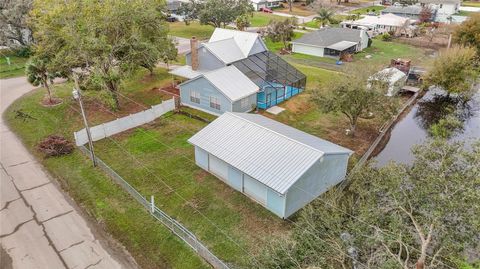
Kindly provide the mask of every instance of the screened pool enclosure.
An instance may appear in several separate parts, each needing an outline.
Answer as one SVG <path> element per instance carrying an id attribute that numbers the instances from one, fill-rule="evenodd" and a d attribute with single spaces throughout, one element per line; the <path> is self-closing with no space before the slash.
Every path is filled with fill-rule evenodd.
<path id="1" fill-rule="evenodd" d="M 256 54 L 251 55 L 246 58 L 233 63 L 232 64 L 242 72 L 261 89 L 257 95 L 257 107 L 261 109 L 266 109 L 280 103 L 301 92 L 305 89 L 306 81 L 306 76 L 277 55 L 268 51 L 264 51 Z"/>

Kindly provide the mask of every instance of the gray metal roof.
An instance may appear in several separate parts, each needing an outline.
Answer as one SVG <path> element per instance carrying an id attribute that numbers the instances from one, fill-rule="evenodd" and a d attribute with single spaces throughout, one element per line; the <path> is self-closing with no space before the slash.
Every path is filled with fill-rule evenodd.
<path id="1" fill-rule="evenodd" d="M 406 7 L 400 6 L 391 6 L 381 11 L 382 14 L 392 13 L 395 14 L 404 14 L 419 15 L 422 9 L 422 7 L 420 6 L 413 5 L 409 6 L 404 6 Z"/>
<path id="2" fill-rule="evenodd" d="M 236 101 L 256 93 L 259 91 L 259 87 L 240 71 L 234 65 L 224 67 L 205 73 L 201 74 L 194 79 L 189 80 L 180 84 L 180 86 L 187 84 L 192 83 L 198 78 L 203 77 L 207 80 L 214 86 L 226 97 L 232 101 Z"/>
<path id="3" fill-rule="evenodd" d="M 346 41 L 341 41 L 327 47 L 327 48 L 339 51 L 342 51 L 354 46 L 358 45 L 357 44 L 356 42 Z"/>
<path id="4" fill-rule="evenodd" d="M 260 115 L 254 114 L 226 112 L 188 140 L 192 144 L 199 147 L 252 177 L 280 194 L 285 194 L 288 190 L 307 170 L 325 154 L 351 154 L 352 151 L 298 130 Z"/>
<path id="5" fill-rule="evenodd" d="M 349 41 L 357 43 L 361 41 L 361 30 L 352 29 L 348 28 L 330 28 L 326 27 L 309 33 L 304 34 L 301 38 L 292 41 L 292 43 L 297 43 L 310 45 L 322 47 L 326 47 L 342 41 Z"/>
<path id="6" fill-rule="evenodd" d="M 218 58 L 222 61 L 227 64 L 246 58 L 248 56 L 245 56 L 233 38 L 225 39 L 202 44 Z"/>

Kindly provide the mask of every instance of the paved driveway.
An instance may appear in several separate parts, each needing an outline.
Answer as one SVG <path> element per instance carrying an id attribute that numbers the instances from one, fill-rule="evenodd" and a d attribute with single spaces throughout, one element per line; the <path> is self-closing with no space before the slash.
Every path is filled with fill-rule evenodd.
<path id="1" fill-rule="evenodd" d="M 50 269 L 63 268 L 136 268 L 128 254 L 114 247 L 107 246 L 105 238 L 94 231 L 80 214 L 73 202 L 60 191 L 50 178 L 6 125 L 2 117 L 0 120 L 0 210 L 0 227 L 1 261 L 0 268 Z M 16 99 L 33 89 L 23 78 L 0 80 L 0 115 Z"/>

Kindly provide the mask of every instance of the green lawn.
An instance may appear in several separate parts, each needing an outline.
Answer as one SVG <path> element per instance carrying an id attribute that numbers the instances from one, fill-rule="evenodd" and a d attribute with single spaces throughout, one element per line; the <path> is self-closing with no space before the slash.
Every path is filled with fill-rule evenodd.
<path id="1" fill-rule="evenodd" d="M 250 19 L 250 26 L 253 27 L 261 27 L 266 26 L 268 25 L 270 21 L 274 20 L 275 21 L 284 20 L 287 18 L 279 16 L 267 13 L 261 12 L 254 12 L 253 16 Z"/>
<path id="2" fill-rule="evenodd" d="M 351 14 L 357 14 L 364 15 L 370 12 L 374 12 L 377 14 L 379 14 L 381 10 L 385 9 L 387 7 L 381 6 L 368 6 L 370 7 L 365 7 L 357 9 L 355 9 L 349 12 Z"/>
<path id="3" fill-rule="evenodd" d="M 461 5 L 464 6 L 476 7 L 480 7 L 480 2 L 467 1 L 463 1 Z"/>
<path id="4" fill-rule="evenodd" d="M 172 22 L 174 23 L 169 23 L 170 35 L 175 36 L 186 38 L 191 38 L 192 36 L 196 36 L 197 38 L 201 40 L 208 39 L 214 31 L 214 27 L 209 25 L 201 25 L 197 22 L 192 22 L 188 25 L 187 25 L 183 22 Z"/>
<path id="5" fill-rule="evenodd" d="M 428 52 L 424 49 L 405 44 L 398 43 L 393 41 L 389 42 L 383 41 L 378 39 L 374 39 L 371 47 L 366 48 L 366 49 L 359 53 L 354 55 L 354 64 L 369 64 L 380 65 L 384 66 L 389 64 L 391 59 L 404 58 L 411 59 L 413 65 L 420 65 L 427 64 L 433 59 L 425 53 Z M 364 57 L 369 55 L 373 56 L 369 59 Z"/>
<path id="6" fill-rule="evenodd" d="M 378 127 L 383 123 L 380 119 L 376 118 L 369 120 L 360 119 L 357 134 L 355 138 L 345 135 L 345 129 L 349 127 L 345 115 L 338 113 L 322 113 L 312 101 L 311 97 L 313 93 L 317 93 L 322 94 L 327 92 L 329 87 L 323 87 L 333 80 L 342 79 L 342 73 L 331 71 L 325 69 L 299 64 L 291 63 L 298 69 L 307 76 L 307 86 L 306 91 L 278 105 L 286 110 L 278 115 L 274 115 L 264 112 L 262 114 L 308 133 L 333 142 L 346 147 L 355 151 L 355 156 L 361 156 L 366 150 L 378 134 Z"/>
<path id="7" fill-rule="evenodd" d="M 55 95 L 63 99 L 64 103 L 52 108 L 45 108 L 39 104 L 45 90 L 37 90 L 16 101 L 7 111 L 5 115 L 7 122 L 15 133 L 20 136 L 23 142 L 52 175 L 59 181 L 61 185 L 105 230 L 122 243 L 133 256 L 141 268 L 210 268 L 191 249 L 155 220 L 132 198 L 125 191 L 115 184 L 99 169 L 93 168 L 89 160 L 76 149 L 73 154 L 62 157 L 44 159 L 35 149 L 38 142 L 45 137 L 51 134 L 60 134 L 73 141 L 72 132 L 81 128 L 81 120 L 78 114 L 71 109 L 71 91 L 72 83 L 56 86 Z M 15 110 L 21 110 L 35 118 L 26 120 L 15 118 Z M 88 115 L 93 116 L 94 112 Z"/>
<path id="8" fill-rule="evenodd" d="M 464 11 L 463 10 L 459 11 L 456 15 L 463 16 L 469 16 L 476 12 L 474 12 Z"/>
<path id="9" fill-rule="evenodd" d="M 264 41 L 269 51 L 270 50 L 272 52 L 277 52 L 281 50 L 284 46 L 282 42 L 275 42 L 273 41 L 269 38 L 265 38 Z M 292 39 L 293 40 L 300 38 L 305 33 L 295 32 L 294 31 L 294 35 Z"/>
<path id="10" fill-rule="evenodd" d="M 333 22 L 330 24 L 329 25 L 333 27 L 335 27 L 339 25 L 339 23 L 346 19 L 348 17 L 345 15 L 338 15 L 338 14 L 333 16 Z M 299 25 L 313 28 L 320 28 L 320 22 L 316 20 L 312 20 L 312 21 L 305 23 Z"/>
<path id="11" fill-rule="evenodd" d="M 10 78 L 14 77 L 23 76 L 25 73 L 25 64 L 28 60 L 28 58 L 20 57 L 12 55 L 6 55 L 2 53 L 0 55 L 0 79 Z M 10 66 L 8 63 L 6 57 L 9 57 L 10 61 Z"/>
<path id="12" fill-rule="evenodd" d="M 188 138 L 207 124 L 180 114 L 169 113 L 153 123 L 118 135 L 95 143 L 96 154 L 101 158 L 145 196 L 155 195 L 156 204 L 191 230 L 202 240 L 223 260 L 240 266 L 245 265 L 249 256 L 243 249 L 253 252 L 260 248 L 266 238 L 287 233 L 289 226 L 283 221 L 245 196 L 235 191 L 194 164 L 193 147 L 186 142 Z M 70 156 L 42 159 L 34 148 L 41 139 L 51 134 L 60 134 L 73 141 L 72 132 L 82 128 L 81 117 L 70 106 L 78 107 L 70 98 L 72 84 L 55 86 L 54 94 L 63 99 L 64 103 L 51 109 L 38 105 L 45 91 L 39 90 L 20 99 L 11 106 L 6 114 L 7 121 L 28 147 L 71 194 L 74 199 L 130 251 L 142 268 L 206 268 L 205 264 L 184 244 L 159 223 L 155 221 L 132 199 L 99 170 L 91 167 L 89 161 L 77 150 Z M 140 71 L 128 82 L 122 84 L 121 91 L 138 102 L 148 105 L 158 102 L 166 96 L 150 89 L 169 82 L 169 74 L 157 68 L 154 76 L 150 76 L 144 71 Z M 108 112 L 92 98 L 95 92 L 88 92 L 85 99 L 87 114 L 92 125 L 114 119 L 115 115 Z M 115 114 L 125 115 L 144 109 L 138 105 L 122 98 L 121 107 Z M 30 120 L 15 118 L 15 110 L 21 110 L 35 118 Z M 186 200 L 180 199 L 161 183 L 166 182 Z M 187 112 L 198 113 L 191 109 Z"/>

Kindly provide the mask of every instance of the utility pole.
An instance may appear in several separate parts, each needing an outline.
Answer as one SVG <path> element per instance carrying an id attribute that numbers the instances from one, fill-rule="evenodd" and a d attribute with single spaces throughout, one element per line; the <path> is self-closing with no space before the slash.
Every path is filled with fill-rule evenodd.
<path id="1" fill-rule="evenodd" d="M 87 120 L 83 105 L 80 89 L 78 82 L 78 79 L 77 74 L 74 73 L 73 76 L 75 83 L 75 87 L 72 92 L 74 99 L 78 101 L 80 106 L 81 111 L 85 127 L 88 139 L 89 146 L 91 158 L 93 163 L 94 168 L 97 164 L 94 151 L 93 142 L 89 126 Z"/>

